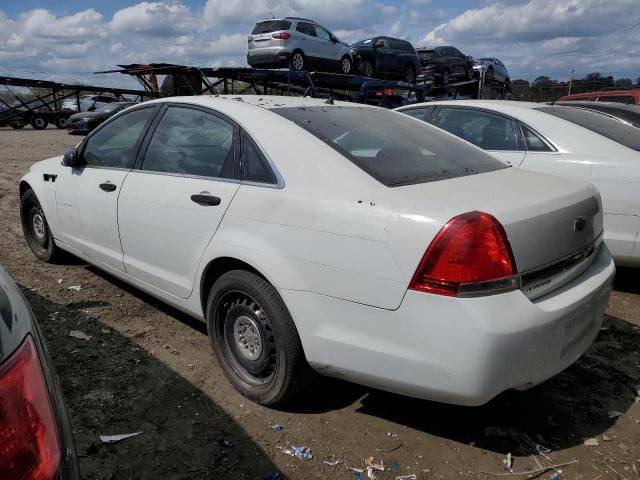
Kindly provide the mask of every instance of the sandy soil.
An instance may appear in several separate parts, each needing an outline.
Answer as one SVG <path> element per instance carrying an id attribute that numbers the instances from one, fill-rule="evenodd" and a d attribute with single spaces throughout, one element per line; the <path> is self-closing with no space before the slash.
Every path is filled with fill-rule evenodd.
<path id="1" fill-rule="evenodd" d="M 329 379 L 322 380 L 296 404 L 282 411 L 259 407 L 234 392 L 214 360 L 204 326 L 73 258 L 64 265 L 48 265 L 36 260 L 24 242 L 18 216 L 18 181 L 33 162 L 61 153 L 80 139 L 54 129 L 16 131 L 2 128 L 0 134 L 0 262 L 22 287 L 42 326 L 66 396 L 76 436 L 82 471 L 86 479 L 262 479 L 266 472 L 280 471 L 290 479 L 354 479 L 356 474 L 345 467 L 364 467 L 364 459 L 371 456 L 384 461 L 387 470 L 376 475 L 382 480 L 415 473 L 418 479 L 469 478 L 494 478 L 482 472 L 506 473 L 503 458 L 511 452 L 516 471 L 578 460 L 562 468 L 564 479 L 637 479 L 640 466 L 640 405 L 638 401 L 640 382 L 640 275 L 634 270 L 619 271 L 608 312 L 607 325 L 586 355 L 566 372 L 528 392 L 508 392 L 481 408 L 460 408 L 411 399 Z M 282 446 L 309 446 L 315 458 L 305 461 L 282 454 Z M 112 445 L 102 445 L 97 435 L 139 432 L 143 434 Z M 90 342 L 69 337 L 69 330 L 80 330 L 92 336 Z M 599 446 L 584 446 L 585 438 L 597 438 Z M 333 467 L 322 462 L 335 459 L 343 462 Z M 270 424 L 283 424 L 283 431 L 273 431 Z M 553 472 L 545 472 L 540 478 L 549 478 Z M 67 289 L 80 284 L 80 291 Z"/>

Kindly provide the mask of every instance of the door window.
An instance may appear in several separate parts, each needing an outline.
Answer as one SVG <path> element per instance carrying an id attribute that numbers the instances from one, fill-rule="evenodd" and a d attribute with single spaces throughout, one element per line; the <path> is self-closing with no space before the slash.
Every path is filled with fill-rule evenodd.
<path id="1" fill-rule="evenodd" d="M 415 118 L 422 120 L 426 120 L 435 107 L 422 107 L 420 108 L 414 108 L 402 111 L 402 113 L 406 114 Z"/>
<path id="2" fill-rule="evenodd" d="M 307 23 L 301 22 L 297 24 L 296 29 L 299 32 L 306 35 L 314 37 L 316 36 L 316 31 L 314 27 L 314 25 Z"/>
<path id="3" fill-rule="evenodd" d="M 226 178 L 234 178 L 234 126 L 218 116 L 194 109 L 179 107 L 169 107 L 157 127 L 149 144 L 142 166 L 142 170 L 209 177 Z"/>
<path id="4" fill-rule="evenodd" d="M 486 150 L 511 151 L 518 151 L 516 124 L 509 118 L 483 111 L 466 108 L 441 108 L 433 124 L 449 132 Z"/>
<path id="5" fill-rule="evenodd" d="M 276 177 L 268 163 L 252 140 L 247 136 L 243 135 L 242 171 L 242 179 L 245 181 L 272 184 L 277 184 Z"/>
<path id="6" fill-rule="evenodd" d="M 134 162 L 137 149 L 136 148 L 139 139 L 155 108 L 142 108 L 124 114 L 106 124 L 89 137 L 83 149 L 82 155 L 86 165 L 92 167 L 117 168 L 131 168 Z"/>
<path id="7" fill-rule="evenodd" d="M 321 27 L 315 24 L 314 28 L 315 32 L 315 36 L 323 40 L 325 40 L 329 41 L 330 39 L 330 35 L 328 31 Z"/>

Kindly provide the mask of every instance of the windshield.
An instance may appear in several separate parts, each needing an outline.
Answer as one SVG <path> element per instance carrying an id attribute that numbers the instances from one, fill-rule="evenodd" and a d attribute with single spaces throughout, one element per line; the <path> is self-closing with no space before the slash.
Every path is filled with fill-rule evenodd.
<path id="1" fill-rule="evenodd" d="M 378 181 L 389 187 L 431 182 L 493 171 L 506 168 L 504 164 L 478 149 L 449 135 L 442 131 L 405 115 L 382 109 L 361 107 L 325 106 L 319 107 L 300 107 L 280 108 L 272 110 L 295 123 L 329 145 Z"/>
<path id="2" fill-rule="evenodd" d="M 640 130 L 636 128 L 587 110 L 578 108 L 558 106 L 543 106 L 536 109 L 571 122 L 601 135 L 636 151 L 640 151 Z"/>
<path id="3" fill-rule="evenodd" d="M 435 51 L 433 50 L 422 50 L 417 52 L 419 57 L 422 59 L 430 59 L 437 55 Z"/>
<path id="4" fill-rule="evenodd" d="M 291 22 L 284 20 L 274 20 L 272 21 L 266 21 L 257 23 L 253 29 L 252 34 L 260 34 L 271 33 L 277 31 L 285 30 L 289 30 L 291 26 Z"/>

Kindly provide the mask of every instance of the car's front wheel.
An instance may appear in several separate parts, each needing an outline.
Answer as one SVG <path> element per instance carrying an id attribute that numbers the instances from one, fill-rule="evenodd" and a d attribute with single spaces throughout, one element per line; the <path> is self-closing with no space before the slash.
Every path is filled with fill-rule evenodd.
<path id="1" fill-rule="evenodd" d="M 407 83 L 413 84 L 415 82 L 416 76 L 413 66 L 407 65 L 405 68 L 403 75 L 403 81 Z"/>
<path id="2" fill-rule="evenodd" d="M 492 67 L 489 67 L 486 72 L 485 75 L 485 82 L 491 83 L 493 81 L 494 77 L 494 72 Z"/>
<path id="3" fill-rule="evenodd" d="M 341 59 L 340 64 L 340 73 L 345 74 L 350 74 L 352 73 L 352 69 L 353 67 L 351 59 L 347 56 L 346 55 Z"/>
<path id="4" fill-rule="evenodd" d="M 363 59 L 361 65 L 361 72 L 365 77 L 369 77 L 372 78 L 374 74 L 374 67 L 371 61 L 367 59 Z"/>
<path id="5" fill-rule="evenodd" d="M 48 225 L 46 217 L 42 208 L 33 190 L 30 189 L 25 191 L 21 198 L 20 213 L 23 232 L 28 245 L 37 258 L 46 262 L 52 263 L 60 256 L 61 252 L 56 245 Z"/>
<path id="6" fill-rule="evenodd" d="M 214 284 L 210 292 L 207 305 L 207 318 L 208 332 L 219 363 L 228 379 L 239 392 L 253 401 L 265 405 L 274 405 L 287 401 L 309 382 L 315 376 L 306 361 L 299 336 L 293 320 L 277 290 L 263 278 L 252 272 L 241 270 L 233 270 L 222 275 Z"/>
<path id="7" fill-rule="evenodd" d="M 450 73 L 448 69 L 446 69 L 443 71 L 442 78 L 442 84 L 446 86 L 447 85 L 449 84 L 450 80 Z"/>
<path id="8" fill-rule="evenodd" d="M 292 55 L 290 61 L 290 69 L 297 71 L 303 71 L 306 66 L 306 62 L 304 54 L 300 51 L 295 51 Z"/>

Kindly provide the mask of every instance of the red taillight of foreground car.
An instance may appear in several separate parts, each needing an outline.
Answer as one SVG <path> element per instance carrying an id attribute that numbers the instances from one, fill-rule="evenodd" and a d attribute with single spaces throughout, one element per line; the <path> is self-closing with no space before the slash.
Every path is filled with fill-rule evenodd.
<path id="1" fill-rule="evenodd" d="M 50 480 L 55 477 L 60 463 L 61 450 L 55 422 L 46 384 L 35 346 L 31 337 L 27 338 L 15 353 L 4 363 L 0 367 L 0 478 L 15 480 Z"/>
<path id="2" fill-rule="evenodd" d="M 292 36 L 288 33 L 285 32 L 281 33 L 276 33 L 272 34 L 272 38 L 282 40 L 287 40 Z"/>
<path id="3" fill-rule="evenodd" d="M 505 292 L 519 287 L 519 280 L 512 251 L 503 227 L 492 215 L 476 211 L 460 215 L 450 220 L 440 231 L 428 247 L 409 286 L 413 290 L 448 296 L 474 296 Z"/>

